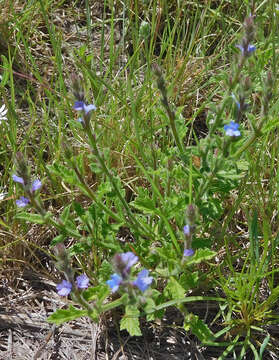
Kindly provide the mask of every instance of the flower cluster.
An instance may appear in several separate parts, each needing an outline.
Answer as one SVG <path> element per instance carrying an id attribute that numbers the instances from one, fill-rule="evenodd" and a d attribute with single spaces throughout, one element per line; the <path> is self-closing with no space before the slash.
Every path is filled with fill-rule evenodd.
<path id="1" fill-rule="evenodd" d="M 40 189 L 42 185 L 41 181 L 38 179 L 34 180 L 28 190 L 27 185 L 22 177 L 19 176 L 15 174 L 11 176 L 15 182 L 19 183 L 31 194 Z M 18 207 L 23 207 L 27 206 L 30 201 L 30 199 L 23 196 L 21 196 L 17 201 L 16 199 L 16 203 Z"/>
<path id="2" fill-rule="evenodd" d="M 66 280 L 63 280 L 61 283 L 56 286 L 57 291 L 60 296 L 68 296 L 72 290 L 72 283 Z M 89 283 L 89 279 L 84 273 L 76 278 L 76 284 L 77 288 L 81 289 L 85 289 L 88 287 Z"/>
<path id="3" fill-rule="evenodd" d="M 136 287 L 142 292 L 146 291 L 151 284 L 153 280 L 153 278 L 149 276 L 149 271 L 145 269 L 139 272 L 135 280 L 130 280 L 130 275 L 132 266 L 138 262 L 138 257 L 131 252 L 124 253 L 115 255 L 114 260 L 116 271 L 106 283 L 111 289 L 113 293 L 117 291 L 121 285 L 125 286 L 129 286 Z"/>
<path id="4" fill-rule="evenodd" d="M 242 56 L 243 58 L 247 58 L 250 56 L 255 52 L 256 48 L 255 46 L 250 43 L 254 40 L 255 27 L 254 24 L 254 17 L 251 13 L 244 21 L 243 27 L 244 29 L 244 35 L 242 39 L 241 44 L 236 45 L 241 51 Z"/>

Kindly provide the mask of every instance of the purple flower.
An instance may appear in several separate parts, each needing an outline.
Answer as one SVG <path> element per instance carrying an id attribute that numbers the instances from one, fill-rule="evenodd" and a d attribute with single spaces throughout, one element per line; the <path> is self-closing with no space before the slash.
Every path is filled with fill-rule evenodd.
<path id="1" fill-rule="evenodd" d="M 248 56 L 252 55 L 253 51 L 254 53 L 256 49 L 256 46 L 249 44 L 247 45 L 249 46 L 244 46 L 239 44 L 235 46 L 240 49 L 243 56 Z"/>
<path id="2" fill-rule="evenodd" d="M 73 109 L 79 111 L 84 111 L 86 115 L 87 114 L 91 111 L 94 110 L 96 110 L 96 106 L 93 104 L 86 105 L 83 101 L 76 101 L 73 107 Z"/>
<path id="3" fill-rule="evenodd" d="M 234 122 L 235 121 L 231 121 L 230 124 L 224 126 L 224 130 L 225 130 L 227 136 L 232 136 L 236 137 L 241 135 L 240 131 L 238 130 L 239 126 L 239 124 Z"/>
<path id="4" fill-rule="evenodd" d="M 194 250 L 192 249 L 185 249 L 183 255 L 184 256 L 186 257 L 194 255 Z"/>
<path id="5" fill-rule="evenodd" d="M 190 235 L 190 227 L 188 224 L 184 226 L 183 230 L 185 235 L 189 237 Z"/>
<path id="6" fill-rule="evenodd" d="M 81 275 L 76 278 L 76 283 L 78 288 L 80 289 L 84 289 L 88 288 L 89 282 L 89 278 L 84 274 Z"/>
<path id="7" fill-rule="evenodd" d="M 123 280 L 121 276 L 115 273 L 112 276 L 111 274 L 111 279 L 107 281 L 106 280 L 107 285 L 111 288 L 113 293 L 117 291 L 122 281 Z"/>
<path id="8" fill-rule="evenodd" d="M 42 184 L 40 180 L 39 179 L 35 179 L 37 180 L 34 180 L 31 187 L 31 191 L 33 192 L 41 188 Z M 22 184 L 23 186 L 25 185 L 24 180 L 23 178 L 18 176 L 15 174 L 13 175 L 12 176 L 13 180 L 18 183 Z"/>
<path id="9" fill-rule="evenodd" d="M 57 291 L 60 296 L 65 296 L 69 295 L 72 289 L 72 284 L 69 282 L 65 280 L 64 279 L 61 283 L 56 286 Z"/>
<path id="10" fill-rule="evenodd" d="M 22 177 L 20 177 L 15 174 L 13 176 L 12 174 L 12 179 L 16 182 L 20 183 L 20 184 L 24 185 L 24 181 Z"/>
<path id="11" fill-rule="evenodd" d="M 148 277 L 149 271 L 145 269 L 143 269 L 138 275 L 136 280 L 132 283 L 136 286 L 143 292 L 147 289 L 152 282 L 153 281 L 153 277 Z"/>
<path id="12" fill-rule="evenodd" d="M 125 253 L 119 254 L 115 254 L 114 258 L 114 262 L 116 273 L 120 274 L 124 280 L 125 279 L 128 278 L 130 271 L 132 266 L 137 263 L 138 259 L 137 255 L 136 257 L 132 252 L 127 252 Z"/>
<path id="13" fill-rule="evenodd" d="M 23 207 L 27 206 L 30 201 L 29 199 L 24 197 L 25 196 L 21 196 L 20 199 L 16 200 L 16 205 L 19 207 Z"/>
<path id="14" fill-rule="evenodd" d="M 31 191 L 33 192 L 41 188 L 42 184 L 40 180 L 39 179 L 35 179 L 37 180 L 34 180 L 32 184 Z"/>
<path id="15" fill-rule="evenodd" d="M 138 257 L 136 256 L 131 252 L 127 252 L 119 255 L 123 263 L 124 265 L 125 263 L 125 269 L 126 271 L 130 270 L 131 267 L 138 262 Z"/>

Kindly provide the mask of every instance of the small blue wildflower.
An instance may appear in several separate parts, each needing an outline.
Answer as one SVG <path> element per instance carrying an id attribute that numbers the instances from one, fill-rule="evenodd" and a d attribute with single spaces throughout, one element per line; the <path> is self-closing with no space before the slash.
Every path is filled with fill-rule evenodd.
<path id="1" fill-rule="evenodd" d="M 136 286 L 143 292 L 149 287 L 153 280 L 153 277 L 148 277 L 149 271 L 145 269 L 143 269 L 138 275 L 136 280 L 132 283 Z"/>
<path id="2" fill-rule="evenodd" d="M 190 227 L 188 224 L 184 226 L 183 230 L 185 235 L 189 237 L 190 235 Z"/>
<path id="3" fill-rule="evenodd" d="M 194 250 L 192 249 L 185 249 L 183 253 L 184 258 L 185 257 L 188 257 L 194 255 Z"/>
<path id="4" fill-rule="evenodd" d="M 136 256 L 131 252 L 125 252 L 127 253 L 120 254 L 121 261 L 126 265 L 125 268 L 126 271 L 130 270 L 131 267 L 138 262 L 138 257 Z"/>
<path id="5" fill-rule="evenodd" d="M 132 266 L 138 262 L 138 257 L 133 254 L 133 252 L 127 252 L 125 253 L 119 254 L 115 254 L 114 259 L 113 259 L 116 272 L 117 273 L 121 275 L 123 279 L 127 279 L 130 273 L 131 269 Z"/>
<path id="6" fill-rule="evenodd" d="M 224 126 L 224 130 L 225 130 L 227 136 L 232 136 L 236 137 L 241 135 L 240 131 L 238 130 L 239 126 L 239 124 L 234 122 L 235 121 L 231 121 L 230 124 Z"/>
<path id="7" fill-rule="evenodd" d="M 20 177 L 15 174 L 13 176 L 12 174 L 12 179 L 16 182 L 20 183 L 20 184 L 24 185 L 24 181 L 22 177 Z"/>
<path id="8" fill-rule="evenodd" d="M 242 46 L 243 45 L 238 44 L 238 45 L 235 46 L 240 49 L 243 56 L 248 56 L 252 55 L 253 51 L 254 53 L 256 49 L 256 46 L 250 44 L 249 43 L 247 48 Z"/>
<path id="9" fill-rule="evenodd" d="M 94 110 L 96 110 L 96 106 L 93 104 L 86 105 L 83 101 L 76 101 L 73 107 L 73 109 L 79 111 L 84 111 L 86 115 L 87 114 L 91 111 Z"/>
<path id="10" fill-rule="evenodd" d="M 84 274 L 81 275 L 76 278 L 76 283 L 78 288 L 80 289 L 84 289 L 88 288 L 89 282 L 89 278 Z"/>
<path id="11" fill-rule="evenodd" d="M 72 289 L 72 284 L 69 282 L 65 280 L 64 279 L 61 283 L 56 286 L 57 291 L 60 296 L 65 296 L 69 295 Z"/>
<path id="12" fill-rule="evenodd" d="M 113 293 L 117 291 L 122 281 L 123 280 L 121 276 L 115 273 L 112 276 L 111 274 L 111 279 L 105 282 L 107 283 L 107 284 L 111 289 Z"/>
<path id="13" fill-rule="evenodd" d="M 42 184 L 40 180 L 39 179 L 35 179 L 37 180 L 34 180 L 31 187 L 31 191 L 33 192 L 41 188 Z"/>
<path id="14" fill-rule="evenodd" d="M 16 205 L 19 207 L 23 207 L 27 206 L 30 201 L 29 199 L 23 196 L 22 196 L 17 200 L 16 201 Z"/>
<path id="15" fill-rule="evenodd" d="M 35 179 L 37 180 L 34 180 L 31 187 L 31 191 L 33 192 L 41 188 L 42 184 L 40 180 L 39 179 Z M 25 185 L 24 180 L 23 178 L 18 176 L 15 174 L 11 176 L 14 181 L 23 185 Z"/>

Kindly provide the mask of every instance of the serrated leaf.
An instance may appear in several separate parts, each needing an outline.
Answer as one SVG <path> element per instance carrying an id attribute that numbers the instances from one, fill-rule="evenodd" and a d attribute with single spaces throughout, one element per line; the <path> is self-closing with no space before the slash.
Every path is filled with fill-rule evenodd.
<path id="1" fill-rule="evenodd" d="M 215 336 L 205 323 L 196 315 L 192 314 L 188 314 L 185 318 L 184 325 L 184 329 L 187 330 L 190 328 L 193 334 L 198 337 L 199 340 L 204 344 L 211 342 L 215 340 Z"/>
<path id="2" fill-rule="evenodd" d="M 45 223 L 45 219 L 40 215 L 38 214 L 34 214 L 25 212 L 21 212 L 17 214 L 16 214 L 15 218 L 18 219 L 27 221 L 38 224 L 43 224 Z"/>
<path id="3" fill-rule="evenodd" d="M 99 285 L 97 286 L 88 288 L 83 292 L 83 296 L 86 301 L 98 300 L 101 302 L 110 294 L 110 290 L 107 285 Z"/>
<path id="4" fill-rule="evenodd" d="M 52 315 L 47 318 L 47 321 L 51 323 L 56 323 L 54 324 L 59 325 L 65 323 L 65 322 L 73 320 L 82 316 L 86 316 L 87 315 L 87 311 L 85 310 L 81 310 L 77 309 L 71 305 L 70 305 L 68 309 L 60 309 L 55 311 Z"/>
<path id="5" fill-rule="evenodd" d="M 112 265 L 109 261 L 105 260 L 104 260 L 98 270 L 98 278 L 100 282 L 103 282 L 108 279 L 108 274 L 111 274 L 113 272 Z"/>
<path id="6" fill-rule="evenodd" d="M 142 334 L 140 329 L 139 318 L 140 313 L 138 309 L 128 304 L 125 308 L 125 314 L 123 318 L 121 319 L 120 324 L 120 330 L 127 330 L 130 335 L 133 336 L 141 336 Z"/>
<path id="7" fill-rule="evenodd" d="M 175 300 L 177 299 L 181 299 L 185 297 L 185 290 L 178 282 L 174 277 L 170 277 L 170 278 L 167 285 L 164 290 L 164 293 L 168 295 L 171 299 Z"/>

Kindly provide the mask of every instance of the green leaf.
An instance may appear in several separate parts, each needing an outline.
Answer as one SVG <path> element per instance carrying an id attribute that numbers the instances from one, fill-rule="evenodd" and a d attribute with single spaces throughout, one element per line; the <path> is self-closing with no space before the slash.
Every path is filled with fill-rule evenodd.
<path id="1" fill-rule="evenodd" d="M 181 299 L 185 297 L 185 290 L 177 281 L 174 277 L 170 277 L 170 278 L 167 285 L 164 290 L 164 294 L 174 300 L 179 299 Z"/>
<path id="2" fill-rule="evenodd" d="M 81 310 L 77 309 L 71 305 L 70 305 L 68 309 L 60 309 L 55 311 L 52 315 L 47 318 L 47 321 L 50 323 L 54 323 L 57 325 L 59 325 L 65 323 L 65 322 L 73 320 L 82 316 L 86 316 L 87 315 L 87 311 L 85 310 Z"/>
<path id="3" fill-rule="evenodd" d="M 202 262 L 203 261 L 209 260 L 215 257 L 217 253 L 209 249 L 205 248 L 203 249 L 198 249 L 196 250 L 194 255 L 187 261 L 187 265 L 193 264 L 197 264 Z"/>
<path id="4" fill-rule="evenodd" d="M 17 214 L 16 214 L 15 218 L 18 219 L 27 221 L 38 224 L 44 224 L 45 222 L 45 218 L 38 214 L 34 214 L 25 212 L 21 212 Z"/>
<path id="5" fill-rule="evenodd" d="M 104 281 L 108 280 L 108 274 L 111 274 L 113 271 L 112 265 L 109 261 L 105 260 L 104 260 L 98 270 L 98 278 L 100 282 L 106 282 Z"/>
<path id="6" fill-rule="evenodd" d="M 248 224 L 249 228 L 250 247 L 251 255 L 251 260 L 253 263 L 254 264 L 258 264 L 259 262 L 259 247 L 258 228 L 258 216 L 257 211 L 254 211 L 252 220 L 250 220 Z"/>
<path id="7" fill-rule="evenodd" d="M 56 245 L 57 244 L 61 243 L 65 240 L 66 236 L 62 234 L 61 234 L 57 236 L 51 241 L 50 245 L 51 247 Z"/>
<path id="8" fill-rule="evenodd" d="M 262 359 L 263 354 L 267 345 L 268 345 L 270 339 L 270 335 L 268 334 L 264 340 L 260 348 L 260 359 Z"/>
<path id="9" fill-rule="evenodd" d="M 66 223 L 69 217 L 70 213 L 71 204 L 67 206 L 66 206 L 63 211 L 60 217 L 64 224 L 65 223 Z"/>
<path id="10" fill-rule="evenodd" d="M 85 213 L 85 211 L 80 204 L 81 203 L 79 203 L 75 201 L 73 201 L 73 206 L 76 213 L 79 217 L 83 216 Z"/>
<path id="11" fill-rule="evenodd" d="M 144 198 L 138 198 L 133 202 L 131 203 L 133 207 L 139 210 L 143 211 L 143 213 L 148 214 L 157 214 L 157 210 L 153 200 L 148 198 L 142 199 Z"/>
<path id="12" fill-rule="evenodd" d="M 146 321 L 152 321 L 156 319 L 155 312 L 152 312 L 154 309 L 156 305 L 153 299 L 151 298 L 147 298 L 146 301 L 144 308 L 147 313 L 146 319 L 148 320 Z"/>
<path id="13" fill-rule="evenodd" d="M 215 336 L 205 323 L 196 315 L 192 314 L 187 314 L 184 321 L 184 326 L 185 330 L 189 330 L 189 328 L 190 328 L 193 334 L 198 337 L 199 340 L 204 344 L 211 342 L 215 340 Z"/>
<path id="14" fill-rule="evenodd" d="M 79 183 L 79 182 L 73 169 L 71 169 L 61 164 L 55 163 L 51 165 L 49 165 L 47 166 L 48 170 L 56 175 L 60 178 L 61 178 L 66 182 L 70 184 L 75 185 Z"/>
<path id="15" fill-rule="evenodd" d="M 181 285 L 184 288 L 185 292 L 191 289 L 192 289 L 196 288 L 199 282 L 199 276 L 198 272 L 186 272 L 188 273 L 183 273 L 180 278 L 179 281 Z"/>
<path id="16" fill-rule="evenodd" d="M 200 237 L 202 238 L 195 238 L 192 242 L 192 248 L 194 249 L 207 248 L 211 248 L 212 246 L 213 239 L 209 238 L 204 238 Z"/>
<path id="17" fill-rule="evenodd" d="M 140 336 L 142 335 L 139 324 L 139 317 L 140 313 L 138 309 L 135 307 L 131 305 L 127 305 L 125 308 L 125 314 L 120 323 L 120 330 L 127 330 L 130 335 L 133 336 Z"/>
<path id="18" fill-rule="evenodd" d="M 91 287 L 84 291 L 83 294 L 84 299 L 88 302 L 96 299 L 100 301 L 101 302 L 110 294 L 110 290 L 107 285 L 101 285 L 103 284 L 94 287 Z"/>

